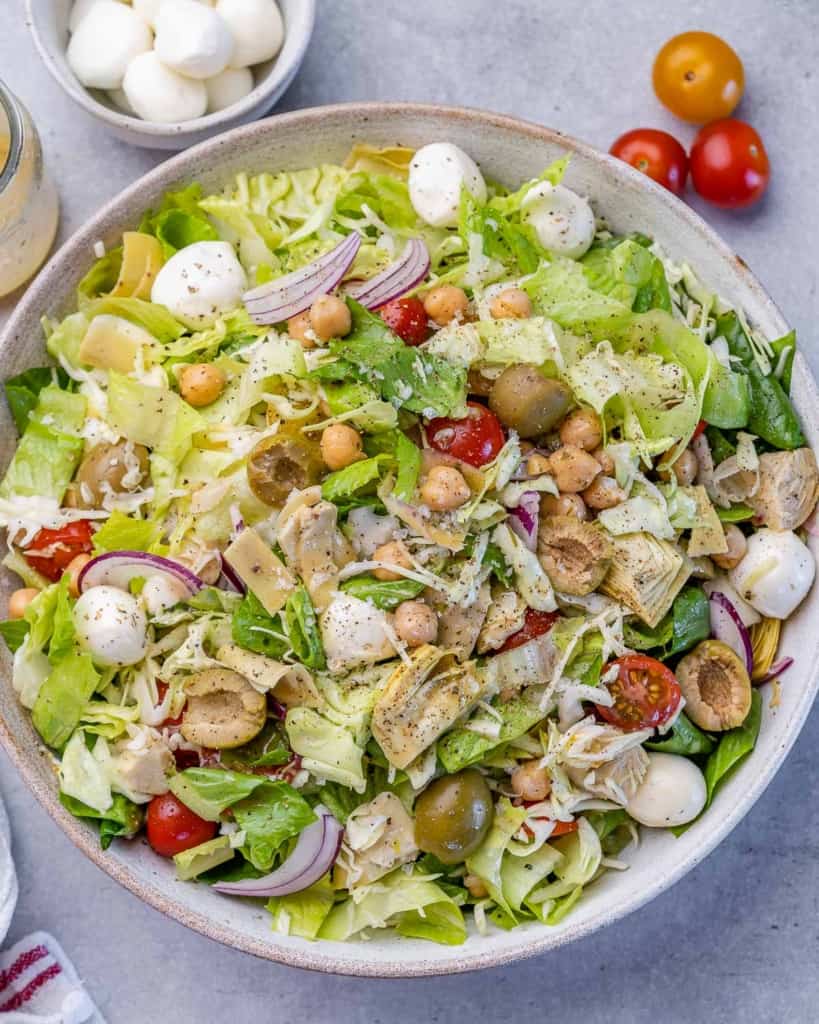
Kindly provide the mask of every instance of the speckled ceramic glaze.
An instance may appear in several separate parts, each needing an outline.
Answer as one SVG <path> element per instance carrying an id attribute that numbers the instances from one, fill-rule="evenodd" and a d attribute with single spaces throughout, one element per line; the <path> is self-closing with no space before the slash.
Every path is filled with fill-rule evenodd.
<path id="1" fill-rule="evenodd" d="M 687 206 L 630 168 L 574 140 L 535 125 L 476 111 L 421 106 L 375 104 L 321 108 L 281 116 L 220 136 L 162 165 L 113 200 L 57 253 L 29 289 L 0 341 L 0 368 L 3 378 L 44 361 L 40 316 L 60 316 L 71 311 L 75 286 L 92 262 L 94 241 L 117 245 L 123 229 L 132 228 L 165 190 L 190 179 L 200 180 L 206 189 L 219 187 L 235 173 L 294 169 L 342 159 L 354 142 L 417 147 L 432 141 L 452 141 L 471 153 L 488 176 L 512 185 L 537 174 L 566 149 L 573 154 L 566 182 L 592 199 L 618 232 L 641 231 L 653 235 L 675 259 L 688 261 L 714 289 L 746 312 L 751 320 L 772 338 L 785 332 L 787 323 L 744 264 Z M 0 739 L 36 797 L 86 855 L 143 900 L 202 933 L 234 947 L 279 962 L 322 971 L 371 976 L 418 976 L 472 970 L 533 956 L 585 935 L 643 906 L 689 871 L 733 829 L 771 780 L 799 732 L 814 699 L 819 672 L 819 589 L 815 589 L 784 630 L 782 653 L 797 658 L 784 683 L 778 708 L 771 710 L 766 692 L 762 728 L 756 752 L 721 790 L 708 814 L 678 839 L 667 833 L 646 830 L 640 848 L 626 853 L 629 871 L 608 873 L 586 893 L 566 920 L 552 928 L 534 924 L 482 937 L 472 932 L 464 946 L 448 947 L 376 932 L 369 942 L 314 943 L 273 934 L 267 913 L 251 902 L 224 898 L 202 886 L 175 881 L 172 865 L 155 856 L 144 842 L 116 843 L 105 853 L 99 849 L 96 832 L 67 813 L 58 802 L 54 765 L 11 689 L 11 662 L 4 648 L 0 657 Z M 805 362 L 797 355 L 793 395 L 811 445 L 819 445 L 816 387 Z M 13 426 L 5 406 L 0 411 L 0 459 L 5 467 L 16 444 Z M 8 576 L 2 583 L 6 593 L 15 585 Z"/>
<path id="2" fill-rule="evenodd" d="M 285 42 L 276 57 L 253 68 L 255 87 L 247 96 L 225 109 L 194 120 L 170 124 L 150 123 L 124 113 L 114 106 L 103 91 L 84 89 L 68 65 L 65 55 L 69 37 L 68 20 L 73 0 L 26 0 L 27 20 L 39 52 L 50 73 L 71 99 L 89 114 L 105 123 L 114 135 L 127 142 L 150 148 L 178 150 L 191 146 L 219 133 L 256 119 L 269 111 L 291 83 L 303 59 L 312 34 L 315 20 L 316 0 L 277 0 L 285 23 Z"/>

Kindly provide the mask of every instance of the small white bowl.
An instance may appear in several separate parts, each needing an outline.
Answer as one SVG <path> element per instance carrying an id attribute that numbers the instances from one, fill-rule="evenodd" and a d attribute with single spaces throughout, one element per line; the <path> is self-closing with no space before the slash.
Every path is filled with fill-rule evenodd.
<path id="1" fill-rule="evenodd" d="M 203 141 L 212 136 L 253 120 L 269 111 L 291 83 L 303 60 L 315 24 L 316 0 L 277 0 L 285 25 L 284 45 L 276 57 L 253 68 L 255 86 L 251 93 L 226 109 L 192 120 L 167 124 L 149 122 L 127 114 L 117 108 L 103 91 L 88 89 L 81 85 L 67 63 L 66 52 L 69 38 L 68 23 L 72 0 L 26 0 L 27 17 L 37 48 L 49 71 L 68 96 L 88 113 L 106 124 L 114 135 L 127 142 L 149 148 L 178 150 Z"/>

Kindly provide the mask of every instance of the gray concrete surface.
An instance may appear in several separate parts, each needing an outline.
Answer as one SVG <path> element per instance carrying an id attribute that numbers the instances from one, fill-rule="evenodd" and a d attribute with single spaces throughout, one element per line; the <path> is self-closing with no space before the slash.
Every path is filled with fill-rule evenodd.
<path id="1" fill-rule="evenodd" d="M 814 795 L 819 791 L 819 717 L 814 713 L 778 778 L 737 830 L 704 864 L 646 910 L 580 943 L 537 960 L 479 975 L 406 982 L 379 982 L 308 975 L 224 949 L 148 909 L 86 861 L 30 798 L 5 758 L 0 755 L 0 781 L 14 828 L 21 894 L 10 940 L 36 928 L 49 929 L 63 942 L 111 1024 L 164 1020 L 177 1022 L 262 1021 L 363 1024 L 561 1019 L 570 1022 L 804 1022 L 819 1018 L 819 812 Z M 815 330 L 819 209 L 815 179 L 819 7 L 814 0 L 699 0 L 683 5 L 665 0 L 585 0 L 584 4 L 546 0 L 416 0 L 412 3 L 321 0 L 317 32 L 300 76 L 285 97 L 280 109 L 356 99 L 409 99 L 467 104 L 520 115 L 563 130 L 605 148 L 620 132 L 643 123 L 671 129 L 687 142 L 694 133 L 660 109 L 650 91 L 650 61 L 661 43 L 676 31 L 702 27 L 726 35 L 745 61 L 748 94 L 739 112 L 761 131 L 773 163 L 774 181 L 762 208 L 739 216 L 707 210 L 706 215 L 756 271 L 798 331 L 815 370 L 819 370 Z M 3 0 L 0 74 L 29 106 L 44 136 L 46 155 L 63 197 L 63 238 L 105 200 L 163 158 L 115 141 L 71 105 L 43 70 L 25 27 L 21 0 Z M 12 306 L 0 302 L 0 321 Z"/>

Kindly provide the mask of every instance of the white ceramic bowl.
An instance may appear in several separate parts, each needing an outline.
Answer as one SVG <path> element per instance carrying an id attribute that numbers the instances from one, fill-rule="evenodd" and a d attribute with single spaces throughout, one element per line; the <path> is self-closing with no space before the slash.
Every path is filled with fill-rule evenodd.
<path id="1" fill-rule="evenodd" d="M 91 263 L 96 239 L 118 245 L 122 229 L 135 226 L 143 209 L 155 204 L 163 191 L 186 179 L 200 180 L 206 188 L 221 186 L 234 172 L 294 169 L 342 159 L 354 142 L 416 146 L 433 141 L 452 141 L 473 154 L 487 175 L 513 186 L 539 173 L 545 165 L 568 149 L 573 155 L 566 181 L 575 189 L 590 196 L 618 232 L 643 231 L 653 235 L 676 259 L 687 260 L 714 289 L 745 310 L 751 320 L 772 338 L 785 332 L 786 322 L 745 265 L 686 205 L 629 167 L 574 140 L 535 125 L 481 112 L 427 106 L 373 104 L 322 108 L 279 116 L 214 139 L 160 166 L 107 205 L 52 258 L 20 303 L 0 342 L 0 377 L 43 363 L 40 315 L 60 316 L 72 308 L 74 288 Z M 534 924 L 482 937 L 472 932 L 464 946 L 448 947 L 376 932 L 368 942 L 314 943 L 273 934 L 267 915 L 257 906 L 219 896 L 205 887 L 174 880 L 172 866 L 156 857 L 144 842 L 116 843 L 105 853 L 99 849 L 95 831 L 66 812 L 58 802 L 52 762 L 44 753 L 26 713 L 17 703 L 10 684 L 10 660 L 4 648 L 0 662 L 0 739 L 31 789 L 57 823 L 92 860 L 144 900 L 182 922 L 229 945 L 283 963 L 325 971 L 374 976 L 413 976 L 473 970 L 534 955 L 587 934 L 643 906 L 688 872 L 732 830 L 770 782 L 795 739 L 812 704 L 819 680 L 819 588 L 815 588 L 784 630 L 782 652 L 797 659 L 783 682 L 780 706 L 771 710 L 766 697 L 758 749 L 723 787 L 705 817 L 678 839 L 666 832 L 646 830 L 640 849 L 627 851 L 628 872 L 610 872 L 589 889 L 565 921 L 553 928 Z M 819 406 L 816 388 L 804 361 L 798 356 L 793 395 L 810 444 L 819 445 Z M 6 407 L 0 409 L 0 465 L 6 465 L 16 443 Z M 6 593 L 14 583 L 6 577 Z"/>
<path id="2" fill-rule="evenodd" d="M 281 51 L 275 58 L 252 68 L 255 84 L 251 93 L 226 109 L 193 120 L 168 124 L 148 122 L 120 111 L 102 90 L 89 90 L 82 86 L 68 65 L 65 55 L 69 37 L 68 20 L 73 0 L 26 0 L 27 19 L 38 50 L 50 73 L 71 99 L 90 115 L 106 124 L 113 134 L 124 141 L 148 148 L 179 150 L 256 119 L 270 110 L 293 80 L 304 58 L 314 28 L 317 0 L 277 0 L 284 20 L 285 38 Z"/>

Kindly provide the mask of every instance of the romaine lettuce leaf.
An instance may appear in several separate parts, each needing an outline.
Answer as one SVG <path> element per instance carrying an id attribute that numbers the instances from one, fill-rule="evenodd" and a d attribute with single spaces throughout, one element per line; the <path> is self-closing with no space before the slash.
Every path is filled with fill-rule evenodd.
<path id="1" fill-rule="evenodd" d="M 327 665 L 316 613 L 306 588 L 302 585 L 295 589 L 286 602 L 284 610 L 284 617 L 290 645 L 296 658 L 303 664 L 315 670 L 323 670 Z"/>
<path id="2" fill-rule="evenodd" d="M 466 859 L 466 867 L 470 873 L 478 876 L 484 883 L 492 898 L 510 918 L 515 918 L 514 913 L 503 892 L 502 863 L 509 844 L 526 818 L 528 812 L 525 807 L 514 807 L 507 798 L 503 797 L 496 804 L 494 821 L 490 830 L 480 847 Z"/>
<path id="3" fill-rule="evenodd" d="M 93 539 L 94 553 L 129 550 L 147 551 L 156 545 L 162 532 L 161 524 L 151 520 L 138 520 L 116 509 L 94 535 Z"/>
<path id="4" fill-rule="evenodd" d="M 193 879 L 200 875 L 234 859 L 235 852 L 230 843 L 230 838 L 226 835 L 220 835 L 208 841 L 174 855 L 174 860 L 177 877 L 184 882 Z"/>
<path id="5" fill-rule="evenodd" d="M 186 769 L 171 777 L 169 784 L 171 792 L 183 803 L 198 815 L 210 821 L 218 821 L 223 811 L 248 797 L 261 785 L 267 781 L 264 776 L 249 775 L 220 768 L 199 767 Z"/>
<path id="6" fill-rule="evenodd" d="M 271 782 L 263 779 L 263 784 L 255 788 L 251 795 L 230 806 L 237 823 L 247 836 L 243 852 L 257 870 L 268 871 L 273 865 L 275 856 L 286 841 L 301 832 L 303 828 L 315 821 L 316 817 L 306 800 L 288 783 L 281 781 Z"/>
<path id="7" fill-rule="evenodd" d="M 290 746 L 302 759 L 303 767 L 321 778 L 342 783 L 360 793 L 364 791 L 366 784 L 363 762 L 364 751 L 350 730 L 344 726 L 333 722 L 312 708 L 296 707 L 288 710 L 285 725 Z"/>
<path id="8" fill-rule="evenodd" d="M 8 405 L 18 431 L 22 435 L 27 427 L 31 413 L 36 409 L 39 394 L 45 387 L 54 384 L 65 390 L 69 389 L 69 379 L 63 368 L 41 367 L 28 370 L 5 381 L 4 389 Z"/>
<path id="9" fill-rule="evenodd" d="M 330 912 L 335 902 L 335 891 L 328 874 L 307 889 L 281 897 L 270 899 L 265 908 L 271 913 L 273 930 L 281 934 L 292 935 L 312 940 L 316 939 L 320 929 Z"/>
<path id="10" fill-rule="evenodd" d="M 165 306 L 145 300 L 131 297 L 102 297 L 91 302 L 83 312 L 89 321 L 98 315 L 109 314 L 120 317 L 143 328 L 161 343 L 172 342 L 185 332 L 185 327 L 177 321 Z"/>
<path id="11" fill-rule="evenodd" d="M 82 803 L 96 811 L 103 817 L 113 804 L 110 780 L 101 761 L 96 759 L 86 741 L 85 731 L 77 728 L 63 750 L 59 771 L 60 792 Z"/>
<path id="12" fill-rule="evenodd" d="M 383 610 L 391 610 L 404 601 L 413 599 L 419 595 L 424 588 L 424 584 L 410 579 L 403 579 L 391 581 L 381 581 L 370 575 L 363 575 L 348 579 L 342 583 L 340 589 L 344 592 L 362 600 L 369 601 L 377 607 Z"/>
<path id="13" fill-rule="evenodd" d="M 60 793 L 60 801 L 75 817 L 96 819 L 99 825 L 100 843 L 102 849 L 106 851 L 115 837 L 130 838 L 137 834 L 141 828 L 144 818 L 143 809 L 122 795 L 114 793 L 112 805 L 103 814 L 66 794 Z"/>
<path id="14" fill-rule="evenodd" d="M 53 668 L 41 687 L 32 711 L 32 722 L 46 744 L 57 749 L 64 747 L 79 723 L 83 709 L 96 689 L 101 677 L 94 668 L 90 655 L 73 651 L 61 659 Z"/>
<path id="15" fill-rule="evenodd" d="M 24 643 L 29 632 L 30 628 L 29 624 L 23 619 L 11 620 L 0 621 L 0 633 L 7 646 L 11 653 L 15 653 Z"/>
<path id="16" fill-rule="evenodd" d="M 88 319 L 84 313 L 78 312 L 68 316 L 59 324 L 46 319 L 42 320 L 46 339 L 46 347 L 49 354 L 58 362 L 63 359 L 71 366 L 76 367 L 80 366 L 79 355 L 79 349 L 88 327 Z"/>

